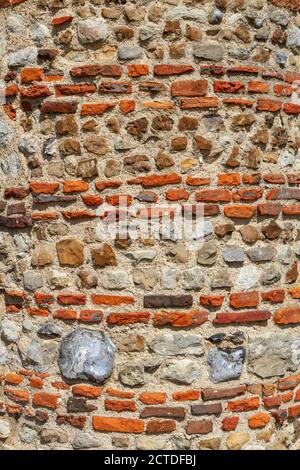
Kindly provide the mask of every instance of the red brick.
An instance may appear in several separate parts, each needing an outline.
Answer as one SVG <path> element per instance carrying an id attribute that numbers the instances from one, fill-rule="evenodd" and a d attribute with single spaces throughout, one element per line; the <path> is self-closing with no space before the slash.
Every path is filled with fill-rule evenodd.
<path id="1" fill-rule="evenodd" d="M 181 81 L 176 81 L 172 82 L 171 89 L 171 95 L 176 97 L 177 96 L 203 96 L 206 94 L 207 88 L 207 84 L 208 84 L 207 80 L 183 80 Z"/>
<path id="2" fill-rule="evenodd" d="M 178 201 L 183 200 L 185 201 L 189 199 L 190 194 L 186 189 L 182 188 L 177 188 L 179 189 L 169 189 L 166 193 L 166 199 L 169 201 Z"/>
<path id="3" fill-rule="evenodd" d="M 279 203 L 261 203 L 257 205 L 257 208 L 259 215 L 264 216 L 276 216 L 280 214 L 281 210 L 281 204 Z"/>
<path id="4" fill-rule="evenodd" d="M 32 316 L 43 317 L 47 317 L 51 314 L 50 313 L 48 309 L 36 308 L 32 307 L 28 307 L 26 310 L 28 314 Z"/>
<path id="5" fill-rule="evenodd" d="M 85 305 L 86 301 L 86 295 L 84 294 L 59 294 L 57 297 L 58 304 L 59 303 L 65 305 Z"/>
<path id="6" fill-rule="evenodd" d="M 42 104 L 41 109 L 41 113 L 46 114 L 71 114 L 76 113 L 77 107 L 77 103 L 68 102 L 60 101 L 47 101 Z"/>
<path id="7" fill-rule="evenodd" d="M 233 431 L 235 430 L 237 426 L 239 421 L 239 417 L 235 416 L 231 417 L 225 417 L 222 422 L 222 426 L 221 429 L 226 432 Z"/>
<path id="8" fill-rule="evenodd" d="M 63 184 L 63 192 L 66 193 L 83 192 L 88 190 L 89 188 L 89 186 L 87 182 L 78 180 L 79 181 L 75 180 L 76 181 L 65 181 Z"/>
<path id="9" fill-rule="evenodd" d="M 122 325 L 127 324 L 144 323 L 148 323 L 150 318 L 150 314 L 147 312 L 125 312 L 123 313 L 112 313 L 108 315 L 107 319 L 107 323 L 111 325 Z"/>
<path id="10" fill-rule="evenodd" d="M 293 92 L 293 87 L 288 85 L 282 84 L 274 84 L 274 91 L 275 95 L 280 96 L 291 96 Z"/>
<path id="11" fill-rule="evenodd" d="M 54 296 L 52 294 L 48 294 L 38 293 L 36 292 L 34 296 L 35 296 L 35 300 L 38 305 L 46 305 L 53 304 L 55 300 Z"/>
<path id="12" fill-rule="evenodd" d="M 124 418 L 110 417 L 92 416 L 92 423 L 94 430 L 98 431 L 109 432 L 131 433 L 135 434 L 144 432 L 144 421 L 137 419 Z"/>
<path id="13" fill-rule="evenodd" d="M 295 418 L 299 416 L 300 414 L 300 405 L 294 405 L 296 406 L 292 406 L 288 408 L 288 414 L 289 418 Z"/>
<path id="14" fill-rule="evenodd" d="M 195 68 L 191 65 L 177 64 L 160 64 L 154 66 L 154 74 L 157 75 L 165 76 L 172 75 L 180 75 L 186 73 L 193 72 Z"/>
<path id="15" fill-rule="evenodd" d="M 277 173 L 271 173 L 263 175 L 263 179 L 268 183 L 275 184 L 285 184 L 285 177 L 283 174 Z"/>
<path id="16" fill-rule="evenodd" d="M 191 311 L 189 312 L 168 312 L 154 313 L 153 318 L 153 322 L 155 326 L 166 326 L 170 325 L 174 327 L 185 327 L 201 325 L 203 323 L 208 320 L 208 313 L 205 311 Z"/>
<path id="17" fill-rule="evenodd" d="M 300 374 L 296 374 L 298 375 L 294 375 L 279 379 L 278 380 L 278 389 L 280 390 L 284 390 L 293 389 L 300 384 Z"/>
<path id="18" fill-rule="evenodd" d="M 233 201 L 254 201 L 260 199 L 263 195 L 263 188 L 250 188 L 245 189 L 242 189 L 235 191 L 232 192 L 232 197 Z"/>
<path id="19" fill-rule="evenodd" d="M 270 417 L 268 413 L 263 412 L 259 412 L 253 415 L 248 418 L 248 424 L 249 428 L 254 429 L 261 429 L 265 427 L 270 421 Z"/>
<path id="20" fill-rule="evenodd" d="M 247 219 L 252 217 L 256 211 L 256 206 L 244 205 L 236 205 L 232 206 L 225 206 L 224 209 L 224 213 L 226 217 L 233 218 L 243 218 Z"/>
<path id="21" fill-rule="evenodd" d="M 119 103 L 120 110 L 125 114 L 127 114 L 134 111 L 136 106 L 136 104 L 134 100 L 121 100 Z"/>
<path id="22" fill-rule="evenodd" d="M 91 385 L 85 384 L 77 384 L 79 385 L 75 385 L 72 387 L 72 391 L 73 395 L 77 396 L 81 396 L 89 398 L 96 398 L 100 396 L 101 394 L 102 389 L 99 387 Z"/>
<path id="23" fill-rule="evenodd" d="M 264 321 L 268 320 L 272 314 L 268 311 L 264 310 L 257 310 L 253 311 L 249 310 L 250 311 L 234 312 L 230 312 L 226 313 L 226 312 L 217 313 L 213 322 L 215 324 L 246 323 Z"/>
<path id="24" fill-rule="evenodd" d="M 116 94 L 131 94 L 132 92 L 132 83 L 130 82 L 101 82 L 98 89 L 99 93 L 104 94 L 111 94 L 109 93 Z"/>
<path id="25" fill-rule="evenodd" d="M 35 81 L 42 81 L 44 80 L 44 76 L 43 69 L 41 68 L 23 68 L 20 75 L 21 77 L 21 82 L 24 83 L 29 83 Z"/>
<path id="26" fill-rule="evenodd" d="M 55 394 L 52 394 L 44 392 L 37 392 L 33 397 L 33 404 L 36 406 L 51 409 L 56 409 L 58 405 L 58 403 L 59 395 Z"/>
<path id="27" fill-rule="evenodd" d="M 252 107 L 254 103 L 254 101 L 255 100 L 230 97 L 231 98 L 227 98 L 223 99 L 223 103 L 229 105 L 236 106 L 240 106 L 244 107 L 244 106 L 248 107 Z"/>
<path id="28" fill-rule="evenodd" d="M 163 174 L 163 175 L 156 174 L 145 176 L 139 177 L 128 181 L 128 184 L 141 184 L 145 187 L 151 187 L 162 186 L 170 184 L 174 184 L 181 183 L 182 179 L 182 177 L 176 173 L 171 173 L 167 174 Z"/>
<path id="29" fill-rule="evenodd" d="M 259 406 L 259 398 L 260 397 L 256 396 L 254 397 L 246 398 L 234 401 L 229 401 L 227 404 L 227 410 L 230 411 L 237 412 L 250 411 L 258 408 Z"/>
<path id="30" fill-rule="evenodd" d="M 98 310 L 81 310 L 79 316 L 78 320 L 85 323 L 100 323 L 102 320 L 103 316 L 103 312 L 102 312 Z"/>
<path id="31" fill-rule="evenodd" d="M 88 103 L 82 104 L 80 115 L 82 116 L 86 116 L 101 115 L 115 107 L 115 103 L 110 103 L 106 102 L 108 103 Z"/>
<path id="32" fill-rule="evenodd" d="M 283 111 L 288 114 L 300 114 L 300 105 L 295 103 L 286 103 L 284 104 L 283 105 Z"/>
<path id="33" fill-rule="evenodd" d="M 81 95 L 89 93 L 94 93 L 98 90 L 95 84 L 81 83 L 83 84 L 58 85 L 56 85 L 55 88 L 56 96 L 64 96 Z"/>
<path id="34" fill-rule="evenodd" d="M 265 397 L 263 401 L 264 401 L 264 405 L 267 409 L 271 408 L 278 407 L 281 405 L 282 401 L 282 399 L 280 395 L 273 395 L 275 396 Z"/>
<path id="35" fill-rule="evenodd" d="M 234 308 L 256 307 L 258 304 L 259 300 L 258 291 L 253 291 L 249 292 L 245 292 L 235 293 L 230 294 L 230 306 Z"/>
<path id="36" fill-rule="evenodd" d="M 211 178 L 209 177 L 197 177 L 189 175 L 186 178 L 186 184 L 190 186 L 198 186 L 209 185 L 211 180 Z"/>
<path id="37" fill-rule="evenodd" d="M 52 25 L 57 26 L 68 23 L 72 22 L 73 18 L 72 16 L 63 16 L 61 17 L 57 17 L 52 19 Z"/>
<path id="38" fill-rule="evenodd" d="M 5 384 L 13 385 L 17 385 L 23 382 L 23 377 L 15 373 L 11 372 L 10 372 L 6 374 L 5 379 Z"/>
<path id="39" fill-rule="evenodd" d="M 133 412 L 137 409 L 136 405 L 134 401 L 124 400 L 112 400 L 106 399 L 104 402 L 105 410 L 109 411 L 122 412 L 126 411 L 129 412 Z"/>
<path id="40" fill-rule="evenodd" d="M 185 408 L 181 407 L 163 406 L 148 406 L 144 408 L 143 408 L 140 414 L 140 417 L 143 418 L 155 417 L 162 418 L 169 418 L 178 419 L 180 420 L 185 418 L 186 412 Z"/>
<path id="41" fill-rule="evenodd" d="M 215 308 L 220 307 L 223 303 L 225 296 L 223 295 L 211 295 L 213 296 L 205 295 L 201 295 L 200 298 L 200 304 L 203 306 L 207 307 L 211 307 Z"/>
<path id="42" fill-rule="evenodd" d="M 273 303 L 281 303 L 284 301 L 285 295 L 285 291 L 282 289 L 275 289 L 270 291 L 269 291 L 261 294 L 262 300 L 267 301 Z"/>
<path id="43" fill-rule="evenodd" d="M 149 66 L 146 64 L 128 64 L 127 67 L 128 72 L 128 76 L 132 77 L 136 77 L 148 75 L 149 71 Z"/>
<path id="44" fill-rule="evenodd" d="M 251 93 L 263 93 L 267 94 L 269 91 L 269 84 L 266 82 L 254 81 L 252 81 L 248 83 L 248 92 Z"/>
<path id="45" fill-rule="evenodd" d="M 214 89 L 215 93 L 237 93 L 243 89 L 245 85 L 241 82 L 234 82 L 218 80 L 214 82 Z"/>
<path id="46" fill-rule="evenodd" d="M 206 434 L 210 433 L 213 429 L 213 424 L 211 420 L 196 420 L 192 421 L 188 421 L 186 426 L 185 428 L 186 432 L 188 435 L 193 434 Z"/>
<path id="47" fill-rule="evenodd" d="M 206 189 L 208 190 L 203 190 L 195 192 L 195 200 L 198 202 L 227 202 L 231 201 L 231 192 L 227 189 Z"/>
<path id="48" fill-rule="evenodd" d="M 134 304 L 134 297 L 130 296 L 120 296 L 110 295 L 102 294 L 104 295 L 98 294 L 92 294 L 92 296 L 91 296 L 93 304 L 98 305 L 107 305 L 116 306 L 124 304 L 128 304 L 129 305 Z"/>
<path id="49" fill-rule="evenodd" d="M 169 433 L 175 430 L 176 428 L 176 422 L 172 420 L 153 420 L 149 422 L 148 421 L 146 428 L 146 432 L 150 434 L 154 434 Z"/>
<path id="50" fill-rule="evenodd" d="M 273 318 L 274 322 L 277 324 L 291 324 L 300 323 L 300 307 L 294 306 L 288 307 L 288 306 L 279 309 L 275 311 Z"/>
<path id="51" fill-rule="evenodd" d="M 259 99 L 257 102 L 256 110 L 263 111 L 276 112 L 280 111 L 282 107 L 282 102 L 268 99 Z"/>
<path id="52" fill-rule="evenodd" d="M 98 195 L 83 195 L 82 198 L 84 203 L 88 206 L 94 207 L 98 207 L 99 205 L 103 204 L 104 201 L 102 197 Z"/>
<path id="53" fill-rule="evenodd" d="M 300 297 L 300 287 L 298 286 L 295 287 L 290 289 L 289 288 L 288 292 L 292 298 L 297 299 L 299 299 Z"/>
<path id="54" fill-rule="evenodd" d="M 181 100 L 180 108 L 183 109 L 197 109 L 197 108 L 201 109 L 218 108 L 219 106 L 219 98 L 215 97 L 207 97 L 203 98 L 186 98 Z"/>
<path id="55" fill-rule="evenodd" d="M 76 320 L 77 318 L 77 313 L 75 310 L 65 309 L 59 309 L 55 311 L 54 318 L 57 318 L 61 320 Z"/>

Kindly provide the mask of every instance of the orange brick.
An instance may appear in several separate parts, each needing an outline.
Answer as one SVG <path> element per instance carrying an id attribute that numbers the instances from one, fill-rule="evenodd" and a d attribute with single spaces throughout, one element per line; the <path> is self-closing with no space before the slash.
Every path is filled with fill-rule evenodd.
<path id="1" fill-rule="evenodd" d="M 33 404 L 38 407 L 46 408 L 51 409 L 56 409 L 58 404 L 59 395 L 55 394 L 52 394 L 44 392 L 37 392 L 33 397 Z"/>
<path id="2" fill-rule="evenodd" d="M 138 434 L 144 431 L 144 420 L 124 418 L 110 417 L 93 416 L 92 419 L 93 428 L 97 431 L 109 432 L 130 433 Z"/>
<path id="3" fill-rule="evenodd" d="M 248 424 L 249 428 L 254 429 L 260 429 L 265 427 L 270 421 L 270 417 L 268 413 L 260 412 L 257 413 L 253 415 L 248 418 Z"/>
<path id="4" fill-rule="evenodd" d="M 147 391 L 143 392 L 139 395 L 139 399 L 142 403 L 152 405 L 165 403 L 167 398 L 167 394 L 164 392 L 145 392 Z"/>
<path id="5" fill-rule="evenodd" d="M 259 398 L 260 397 L 256 396 L 254 397 L 246 398 L 238 400 L 233 401 L 229 401 L 227 404 L 227 409 L 228 411 L 239 412 L 248 411 L 259 408 Z"/>
<path id="6" fill-rule="evenodd" d="M 75 385 L 72 387 L 72 391 L 73 395 L 77 396 L 81 396 L 89 398 L 96 398 L 100 396 L 102 391 L 103 390 L 99 387 L 95 386 L 92 385 L 83 384 L 79 385 Z"/>

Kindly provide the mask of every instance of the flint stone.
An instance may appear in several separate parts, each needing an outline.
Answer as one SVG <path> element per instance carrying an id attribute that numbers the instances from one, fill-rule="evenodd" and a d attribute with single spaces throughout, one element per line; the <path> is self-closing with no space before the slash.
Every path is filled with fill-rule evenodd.
<path id="1" fill-rule="evenodd" d="M 235 263 L 235 262 L 239 263 L 244 262 L 245 258 L 245 253 L 243 248 L 242 247 L 234 246 L 226 246 L 226 247 L 223 252 L 223 257 L 225 262 L 230 263 Z"/>
<path id="2" fill-rule="evenodd" d="M 275 9 L 270 12 L 270 19 L 276 24 L 284 27 L 288 25 L 290 18 L 289 14 L 286 12 L 282 10 L 279 10 Z"/>
<path id="3" fill-rule="evenodd" d="M 21 49 L 9 55 L 8 66 L 11 67 L 22 67 L 36 64 L 38 52 L 36 47 L 27 47 L 23 49 Z"/>
<path id="4" fill-rule="evenodd" d="M 274 257 L 276 253 L 275 249 L 269 246 L 261 246 L 263 247 L 259 247 L 253 248 L 247 251 L 248 256 L 251 261 L 256 263 L 260 262 L 264 262 L 271 261 Z"/>
<path id="5" fill-rule="evenodd" d="M 35 272 L 31 271 L 26 271 L 23 276 L 24 288 L 28 290 L 33 292 L 38 289 L 42 287 L 44 283 L 43 278 L 41 275 Z"/>
<path id="6" fill-rule="evenodd" d="M 200 267 L 194 267 L 189 269 L 188 269 L 183 272 L 183 278 L 182 285 L 184 289 L 189 290 L 198 290 L 202 288 L 204 281 L 204 276 Z"/>
<path id="7" fill-rule="evenodd" d="M 125 366 L 120 372 L 119 377 L 121 382 L 125 385 L 133 387 L 142 385 L 145 383 L 144 374 L 144 370 L 141 364 L 133 364 L 131 365 Z"/>
<path id="8" fill-rule="evenodd" d="M 41 325 L 41 327 L 37 330 L 38 335 L 50 338 L 60 337 L 62 334 L 58 327 L 52 323 L 50 322 L 46 322 Z"/>
<path id="9" fill-rule="evenodd" d="M 244 349 L 240 347 L 238 348 L 228 348 L 224 349 L 214 348 L 209 350 L 208 357 L 208 363 L 210 367 L 210 378 L 214 383 L 218 383 L 223 382 L 234 379 L 240 377 L 242 370 L 244 358 Z"/>
<path id="10" fill-rule="evenodd" d="M 17 176 L 21 168 L 21 165 L 20 160 L 18 156 L 15 152 L 12 152 L 9 156 L 4 159 L 0 160 L 0 179 L 4 178 L 5 176 L 9 175 L 12 177 Z M 1 122 L 0 124 L 0 147 L 1 145 Z"/>
<path id="11" fill-rule="evenodd" d="M 0 147 L 7 145 L 12 141 L 13 134 L 11 129 L 5 120 L 1 120 L 0 123 Z"/>
<path id="12" fill-rule="evenodd" d="M 284 375 L 290 371 L 295 371 L 299 369 L 300 359 L 300 336 L 291 336 L 290 332 L 285 333 L 279 333 L 273 334 L 269 333 L 255 337 L 249 337 L 249 348 L 248 367 L 249 371 L 260 377 L 265 378 Z"/>
<path id="13" fill-rule="evenodd" d="M 224 50 L 222 46 L 217 44 L 210 43 L 209 45 L 209 43 L 205 45 L 199 45 L 194 47 L 193 55 L 198 59 L 210 60 L 216 62 L 222 61 L 224 54 Z"/>
<path id="14" fill-rule="evenodd" d="M 288 35 L 287 41 L 287 45 L 298 50 L 300 50 L 300 28 L 296 27 L 292 29 Z"/>
<path id="15" fill-rule="evenodd" d="M 177 272 L 176 268 L 167 267 L 162 269 L 161 282 L 161 286 L 165 289 L 171 290 L 176 288 L 177 280 Z"/>
<path id="16" fill-rule="evenodd" d="M 0 341 L 0 365 L 5 365 L 11 363 L 11 358 L 10 354 L 4 344 Z"/>
<path id="17" fill-rule="evenodd" d="M 191 354 L 199 356 L 205 353 L 204 352 L 203 339 L 201 335 L 190 334 L 170 333 L 166 333 L 156 337 L 150 344 L 150 349 L 159 355 L 166 356 L 171 356 L 183 354 Z"/>
<path id="18" fill-rule="evenodd" d="M 21 327 L 16 322 L 9 320 L 3 320 L 1 324 L 1 334 L 4 340 L 15 343 L 19 340 L 21 333 Z"/>
<path id="19" fill-rule="evenodd" d="M 0 437 L 1 439 L 5 439 L 9 436 L 10 432 L 10 426 L 9 422 L 3 419 L 0 419 Z"/>
<path id="20" fill-rule="evenodd" d="M 20 429 L 19 432 L 19 436 L 21 441 L 28 444 L 32 442 L 37 438 L 38 434 L 38 432 L 34 425 L 24 424 L 23 424 Z"/>
<path id="21" fill-rule="evenodd" d="M 34 154 L 38 149 L 38 148 L 37 144 L 33 136 L 29 134 L 27 134 L 20 139 L 18 143 L 19 150 L 24 154 L 26 155 L 29 154 Z"/>
<path id="22" fill-rule="evenodd" d="M 62 374 L 68 380 L 77 379 L 90 380 L 98 383 L 102 383 L 111 375 L 114 365 L 114 360 L 116 348 L 113 342 L 100 331 L 90 330 L 81 328 L 77 328 L 69 333 L 63 338 L 60 346 L 58 363 Z"/>
<path id="23" fill-rule="evenodd" d="M 35 22 L 33 22 L 31 26 L 31 34 L 32 40 L 37 42 L 40 43 L 51 37 L 50 31 L 49 30 L 47 26 L 41 23 Z"/>
<path id="24" fill-rule="evenodd" d="M 77 433 L 74 438 L 72 442 L 72 447 L 75 449 L 82 449 L 97 448 L 101 447 L 101 442 L 93 436 L 91 434 L 81 432 L 83 433 Z"/>
<path id="25" fill-rule="evenodd" d="M 258 269 L 254 266 L 245 266 L 240 269 L 235 285 L 236 288 L 242 290 L 246 290 L 251 288 L 255 286 L 259 278 L 259 273 Z"/>
<path id="26" fill-rule="evenodd" d="M 18 345 L 23 366 L 27 369 L 33 370 L 37 372 L 46 372 L 53 363 L 57 351 L 57 347 L 56 343 L 52 342 L 43 343 L 35 339 L 28 344 L 27 338 L 23 338 L 19 341 Z"/>
<path id="27" fill-rule="evenodd" d="M 196 379 L 200 376 L 200 368 L 197 362 L 190 359 L 180 359 L 182 360 L 173 361 L 168 363 L 163 367 L 162 372 L 162 377 L 172 382 L 180 384 L 190 384 Z"/>
<path id="28" fill-rule="evenodd" d="M 14 33 L 19 33 L 23 31 L 24 29 L 24 21 L 22 16 L 17 14 L 12 14 L 7 17 L 6 26 L 8 31 Z"/>
<path id="29" fill-rule="evenodd" d="M 100 41 L 104 41 L 108 38 L 109 33 L 106 21 L 102 19 L 99 18 L 95 19 L 89 19 L 82 21 L 78 24 L 78 38 L 81 43 L 86 44 L 91 44 Z"/>
<path id="30" fill-rule="evenodd" d="M 278 248 L 277 253 L 278 260 L 281 264 L 288 265 L 291 263 L 293 254 L 290 245 L 283 245 Z"/>

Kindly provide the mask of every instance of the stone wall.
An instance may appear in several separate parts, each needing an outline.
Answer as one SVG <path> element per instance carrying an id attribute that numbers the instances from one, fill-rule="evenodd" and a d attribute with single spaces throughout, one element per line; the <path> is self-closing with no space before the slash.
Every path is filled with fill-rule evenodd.
<path id="1" fill-rule="evenodd" d="M 0 51 L 2 83 L 0 129 L 0 449 L 98 448 L 163 449 L 299 449 L 300 381 L 300 286 L 298 279 L 300 248 L 300 145 L 299 122 L 300 100 L 296 90 L 300 74 L 300 0 L 0 0 Z M 169 238 L 129 237 L 103 241 L 96 229 L 102 219 L 100 207 L 108 205 L 121 216 L 120 194 L 130 208 L 137 202 L 143 205 L 136 217 L 145 217 L 149 208 L 164 206 L 166 216 L 172 219 L 172 203 L 204 207 L 204 245 L 196 247 L 171 231 Z"/>

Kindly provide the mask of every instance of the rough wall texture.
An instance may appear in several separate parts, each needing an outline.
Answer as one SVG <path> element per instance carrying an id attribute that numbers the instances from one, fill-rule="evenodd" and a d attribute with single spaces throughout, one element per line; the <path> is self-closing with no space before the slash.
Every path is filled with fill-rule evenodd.
<path id="1" fill-rule="evenodd" d="M 297 282 L 300 251 L 300 165 L 299 104 L 294 83 L 300 79 L 300 0 L 131 0 L 0 0 L 0 72 L 5 84 L 0 119 L 0 329 L 0 447 L 4 449 L 56 448 L 201 449 L 299 449 L 300 381 L 300 288 Z M 184 240 L 129 239 L 103 243 L 95 232 L 99 211 L 105 202 L 117 208 L 119 194 L 125 195 L 128 206 L 138 200 L 146 207 L 160 203 L 204 203 L 204 246 L 196 251 Z"/>

